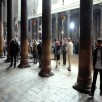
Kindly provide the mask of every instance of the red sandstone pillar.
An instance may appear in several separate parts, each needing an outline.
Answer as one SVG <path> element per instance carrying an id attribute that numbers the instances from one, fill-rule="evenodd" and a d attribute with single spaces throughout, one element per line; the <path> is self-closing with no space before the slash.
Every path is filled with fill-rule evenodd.
<path id="1" fill-rule="evenodd" d="M 39 38 L 39 18 L 37 18 L 36 21 L 36 39 L 38 42 Z"/>
<path id="2" fill-rule="evenodd" d="M 42 51 L 41 66 L 41 70 L 39 74 L 39 75 L 43 77 L 48 77 L 54 75 L 51 71 L 51 0 L 43 0 L 43 4 L 42 15 Z"/>
<path id="3" fill-rule="evenodd" d="M 102 4 L 101 2 L 100 11 L 100 36 L 102 39 Z"/>
<path id="4" fill-rule="evenodd" d="M 0 1 L 0 58 L 4 57 L 3 56 L 3 3 L 4 2 Z"/>
<path id="5" fill-rule="evenodd" d="M 67 24 L 68 22 L 67 27 L 67 38 L 71 37 L 70 36 L 70 20 L 71 16 L 70 18 L 71 14 L 70 11 L 67 11 Z"/>
<path id="6" fill-rule="evenodd" d="M 27 17 L 27 0 L 21 0 L 21 58 L 20 63 L 18 67 L 21 68 L 25 68 L 30 67 L 29 63 L 28 62 L 28 30 Z"/>
<path id="7" fill-rule="evenodd" d="M 12 18 L 13 20 L 12 15 L 12 0 L 7 0 L 7 57 L 6 62 L 9 62 L 10 60 L 10 54 L 9 50 L 11 39 L 12 41 L 13 33 L 13 28 L 12 23 L 13 25 L 12 20 L 13 22 Z"/>
<path id="8" fill-rule="evenodd" d="M 79 68 L 77 82 L 73 87 L 74 88 L 79 91 L 84 92 L 88 92 L 90 90 L 91 84 L 91 68 L 92 60 L 91 62 L 92 56 L 92 52 L 91 54 L 92 50 L 92 24 L 93 18 L 92 20 L 93 13 L 92 15 L 93 11 L 93 0 L 80 0 L 80 44 L 79 59 Z"/>
<path id="9" fill-rule="evenodd" d="M 56 12 L 55 17 L 55 39 L 58 39 L 58 14 Z"/>

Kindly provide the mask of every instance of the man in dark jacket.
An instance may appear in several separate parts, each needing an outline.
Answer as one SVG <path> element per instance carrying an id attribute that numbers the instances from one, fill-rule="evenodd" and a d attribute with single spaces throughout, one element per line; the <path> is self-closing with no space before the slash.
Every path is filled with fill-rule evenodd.
<path id="1" fill-rule="evenodd" d="M 39 67 L 41 67 L 41 60 L 42 48 L 42 43 L 41 40 L 37 46 L 38 53 L 39 61 Z"/>
<path id="2" fill-rule="evenodd" d="M 93 97 L 94 95 L 95 90 L 96 86 L 96 83 L 98 72 L 100 73 L 100 95 L 102 95 L 102 39 L 99 38 L 97 41 L 97 45 L 95 49 L 94 48 L 93 57 L 93 72 L 94 70 L 93 76 L 93 80 L 90 93 L 88 94 Z"/>
<path id="3" fill-rule="evenodd" d="M 10 67 L 12 67 L 13 65 L 13 60 L 14 58 L 14 69 L 16 66 L 16 58 L 18 54 L 19 50 L 19 47 L 17 43 L 13 40 L 12 40 L 10 44 L 10 50 L 11 62 Z"/>

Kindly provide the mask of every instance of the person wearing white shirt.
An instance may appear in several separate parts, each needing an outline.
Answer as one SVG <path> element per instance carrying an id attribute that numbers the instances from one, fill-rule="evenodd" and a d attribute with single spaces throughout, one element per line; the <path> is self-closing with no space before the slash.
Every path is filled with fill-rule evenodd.
<path id="1" fill-rule="evenodd" d="M 73 53 L 73 44 L 70 37 L 69 39 L 68 37 L 67 49 L 68 61 L 68 71 L 71 71 L 71 60 Z"/>

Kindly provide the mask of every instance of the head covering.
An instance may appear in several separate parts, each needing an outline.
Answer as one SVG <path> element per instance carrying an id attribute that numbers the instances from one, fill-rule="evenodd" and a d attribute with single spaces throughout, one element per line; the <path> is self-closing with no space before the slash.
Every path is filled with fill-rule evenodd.
<path id="1" fill-rule="evenodd" d="M 100 37 L 97 41 L 97 43 L 102 43 L 102 39 Z"/>
<path id="2" fill-rule="evenodd" d="M 71 38 L 68 38 L 68 41 L 71 41 Z"/>

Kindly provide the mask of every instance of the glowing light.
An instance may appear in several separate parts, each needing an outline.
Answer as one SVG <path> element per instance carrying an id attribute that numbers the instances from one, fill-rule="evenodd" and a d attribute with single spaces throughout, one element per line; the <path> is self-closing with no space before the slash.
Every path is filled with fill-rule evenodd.
<path id="1" fill-rule="evenodd" d="M 73 22 L 70 23 L 70 28 L 73 29 L 75 28 L 75 26 Z"/>

